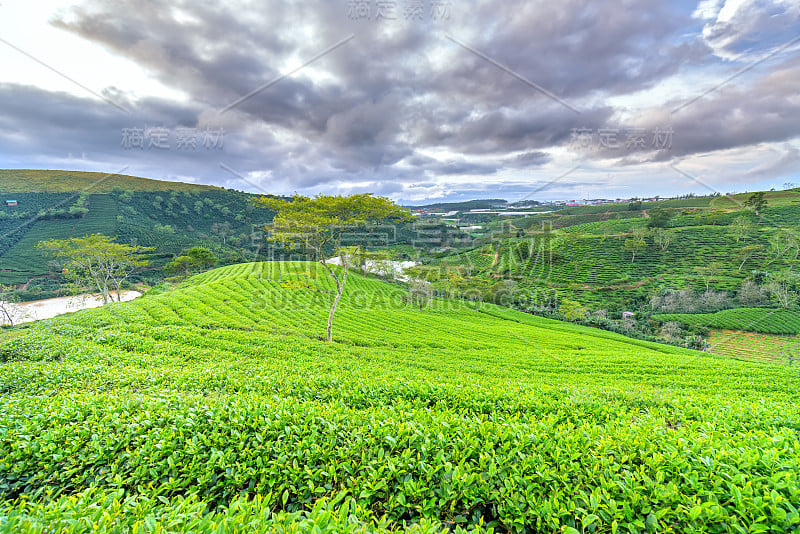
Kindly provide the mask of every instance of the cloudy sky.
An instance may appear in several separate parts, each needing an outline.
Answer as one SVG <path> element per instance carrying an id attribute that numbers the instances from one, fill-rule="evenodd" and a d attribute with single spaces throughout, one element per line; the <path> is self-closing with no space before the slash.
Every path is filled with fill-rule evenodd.
<path id="1" fill-rule="evenodd" d="M 206 183 L 255 192 L 289 193 L 376 192 L 407 203 L 489 197 L 539 200 L 743 191 L 800 183 L 800 0 L 609 0 L 546 2 L 533 1 L 385 0 L 134 1 L 0 0 L 0 168 L 43 168 L 120 172 L 152 178 Z"/>

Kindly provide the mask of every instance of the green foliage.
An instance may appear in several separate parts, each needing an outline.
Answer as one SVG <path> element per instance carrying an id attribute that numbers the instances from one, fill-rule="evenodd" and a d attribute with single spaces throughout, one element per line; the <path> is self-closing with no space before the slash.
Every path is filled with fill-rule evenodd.
<path id="1" fill-rule="evenodd" d="M 192 247 L 176 257 L 164 267 L 164 271 L 171 274 L 178 273 L 182 273 L 186 275 L 197 269 L 205 269 L 214 265 L 218 262 L 218 258 L 210 249 L 203 247 Z"/>
<path id="2" fill-rule="evenodd" d="M 648 214 L 649 215 L 648 222 L 648 227 L 653 228 L 666 228 L 672 216 L 668 210 L 658 207 L 650 210 Z"/>
<path id="3" fill-rule="evenodd" d="M 743 206 L 747 208 L 752 209 L 757 216 L 761 213 L 768 204 L 768 202 L 765 198 L 765 192 L 756 192 L 751 195 L 744 201 Z"/>
<path id="4" fill-rule="evenodd" d="M 0 206 L 0 261 L 5 270 L 0 271 L 0 283 L 24 283 L 34 276 L 48 273 L 47 260 L 34 247 L 41 240 L 87 236 L 96 233 L 117 237 L 118 242 L 136 244 L 155 248 L 163 260 L 156 258 L 156 262 L 164 261 L 192 246 L 212 247 L 220 257 L 225 253 L 237 255 L 239 261 L 244 257 L 255 259 L 261 234 L 253 229 L 269 221 L 272 213 L 249 202 L 249 195 L 234 191 L 203 187 L 189 191 L 137 191 L 116 187 L 108 194 L 37 193 L 14 193 L 20 204 L 14 207 Z M 217 212 L 206 208 L 203 199 L 208 200 L 210 206 L 219 205 L 223 208 Z M 213 231 L 215 226 L 224 229 L 224 235 Z M 195 203 L 200 203 L 200 214 L 194 211 Z M 154 203 L 159 196 L 161 200 L 157 209 Z M 68 215 L 72 206 L 74 214 Z M 36 180 L 30 187 L 36 188 Z"/>
<path id="5" fill-rule="evenodd" d="M 578 320 L 585 319 L 585 315 L 588 310 L 579 303 L 579 302 L 566 299 L 561 302 L 558 308 L 559 313 L 569 320 Z"/>
<path id="6" fill-rule="evenodd" d="M 611 333 L 531 316 L 495 305 L 433 299 L 423 314 L 404 300 L 406 289 L 353 273 L 342 300 L 337 343 L 320 342 L 315 327 L 329 310 L 322 293 L 283 286 L 283 281 L 309 279 L 329 290 L 334 286 L 318 263 L 239 264 L 198 274 L 173 291 L 37 323 L 10 341 L 0 341 L 1 350 L 21 354 L 0 365 L 0 530 L 19 532 L 260 532 L 366 532 L 405 528 L 412 532 L 458 531 L 459 526 L 503 532 L 704 532 L 793 531 L 800 523 L 796 503 L 800 501 L 800 435 L 796 426 L 800 380 L 791 368 L 757 365 L 629 339 Z"/>
<path id="7" fill-rule="evenodd" d="M 327 271 L 336 286 L 336 293 L 332 300 L 327 323 L 327 341 L 333 341 L 333 319 L 347 280 L 351 258 L 361 262 L 361 249 L 365 242 L 381 224 L 396 224 L 411 221 L 410 210 L 398 206 L 388 198 L 374 196 L 368 193 L 345 196 L 318 195 L 312 198 L 295 195 L 290 201 L 273 197 L 259 197 L 256 201 L 276 212 L 271 224 L 267 228 L 267 240 L 279 243 L 288 248 L 303 248 L 311 252 Z M 344 268 L 342 273 L 337 273 L 326 263 L 326 255 L 330 251 L 337 255 Z"/>
<path id="8" fill-rule="evenodd" d="M 143 255 L 152 249 L 145 247 L 128 245 L 117 243 L 114 238 L 100 234 L 94 234 L 86 237 L 59 240 L 54 239 L 38 242 L 37 247 L 44 254 L 53 257 L 68 269 L 68 275 L 78 283 L 91 286 L 101 292 L 104 302 L 113 300 L 109 286 L 116 290 L 118 300 L 121 299 L 120 292 L 122 283 L 136 270 L 146 266 L 149 262 Z"/>

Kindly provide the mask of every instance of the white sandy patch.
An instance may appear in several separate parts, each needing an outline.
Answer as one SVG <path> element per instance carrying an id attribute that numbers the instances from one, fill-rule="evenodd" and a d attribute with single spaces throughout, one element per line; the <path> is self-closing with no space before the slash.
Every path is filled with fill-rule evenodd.
<path id="1" fill-rule="evenodd" d="M 59 297 L 10 305 L 16 310 L 14 324 L 20 324 L 53 317 L 82 309 L 95 308 L 103 305 L 103 300 L 101 294 L 87 294 L 64 297 Z M 141 296 L 140 292 L 133 290 L 121 291 L 122 302 L 129 301 Z M 5 317 L 0 317 L 0 324 L 7 324 Z"/>
<path id="2" fill-rule="evenodd" d="M 375 260 L 374 260 L 366 259 L 364 269 L 365 271 L 377 274 L 387 274 L 395 279 L 403 281 L 408 281 L 408 276 L 403 274 L 404 269 L 418 265 L 419 263 L 412 261 Z M 341 265 L 341 261 L 340 257 L 334 257 L 326 260 L 326 264 Z"/>

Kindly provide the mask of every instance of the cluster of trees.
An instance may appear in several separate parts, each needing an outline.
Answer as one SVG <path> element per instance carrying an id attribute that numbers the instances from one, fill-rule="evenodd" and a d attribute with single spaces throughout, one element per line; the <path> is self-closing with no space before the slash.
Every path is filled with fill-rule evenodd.
<path id="1" fill-rule="evenodd" d="M 738 307 L 778 306 L 784 308 L 789 308 L 797 305 L 800 292 L 800 275 L 790 270 L 785 270 L 773 273 L 756 272 L 752 277 L 743 281 L 735 293 L 710 289 L 700 292 L 691 289 L 665 290 L 651 296 L 648 307 L 655 313 L 703 313 Z M 710 271 L 714 267 L 706 267 Z"/>
<path id="2" fill-rule="evenodd" d="M 164 268 L 164 272 L 171 274 L 182 274 L 186 276 L 197 270 L 201 270 L 209 268 L 216 264 L 218 260 L 217 256 L 210 249 L 203 247 L 192 247 L 172 259 Z"/>
<path id="3" fill-rule="evenodd" d="M 52 257 L 67 269 L 66 276 L 78 284 L 95 287 L 101 293 L 104 303 L 113 302 L 115 292 L 119 301 L 121 301 L 121 288 L 133 272 L 149 263 L 144 254 L 153 248 L 117 243 L 115 239 L 101 234 L 95 234 L 90 236 L 60 240 L 50 240 L 38 242 L 37 246 L 42 252 Z"/>
<path id="4" fill-rule="evenodd" d="M 74 204 L 66 208 L 60 208 L 42 209 L 37 212 L 36 217 L 38 219 L 46 220 L 57 219 L 72 219 L 84 217 L 88 212 L 89 193 L 81 193 L 78 196 Z"/>

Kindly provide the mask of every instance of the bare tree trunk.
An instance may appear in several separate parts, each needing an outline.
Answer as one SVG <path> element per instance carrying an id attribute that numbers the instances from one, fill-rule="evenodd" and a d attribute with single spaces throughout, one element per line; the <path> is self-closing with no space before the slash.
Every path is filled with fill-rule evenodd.
<path id="1" fill-rule="evenodd" d="M 333 336 L 333 319 L 339 302 L 342 296 L 348 273 L 349 267 L 345 260 L 342 257 L 342 263 L 345 269 L 344 274 L 341 280 L 333 274 L 337 289 L 337 293 L 332 304 L 329 314 L 327 328 L 327 341 L 331 343 Z"/>
<path id="2" fill-rule="evenodd" d="M 13 318 L 12 317 L 10 313 L 6 308 L 6 306 L 11 306 L 11 304 L 9 303 L 4 302 L 0 302 L 0 309 L 3 313 L 3 314 L 6 318 L 10 326 L 14 326 Z"/>
<path id="3" fill-rule="evenodd" d="M 108 298 L 107 293 L 103 288 L 98 277 L 95 277 L 95 281 L 98 288 L 103 298 L 104 304 L 108 304 Z"/>

